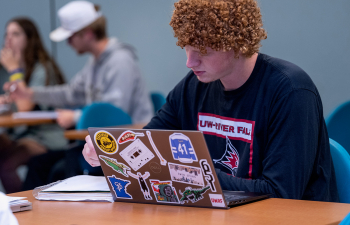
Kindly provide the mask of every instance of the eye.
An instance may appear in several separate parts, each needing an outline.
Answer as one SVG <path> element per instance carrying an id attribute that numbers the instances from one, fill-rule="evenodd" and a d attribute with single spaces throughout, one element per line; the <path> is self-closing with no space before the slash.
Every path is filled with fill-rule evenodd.
<path id="1" fill-rule="evenodd" d="M 18 32 L 14 32 L 13 35 L 13 36 L 17 37 L 20 36 L 20 33 Z"/>

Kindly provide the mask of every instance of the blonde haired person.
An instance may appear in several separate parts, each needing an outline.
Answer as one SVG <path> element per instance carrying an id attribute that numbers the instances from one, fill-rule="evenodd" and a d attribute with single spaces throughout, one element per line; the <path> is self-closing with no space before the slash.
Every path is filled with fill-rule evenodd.
<path id="1" fill-rule="evenodd" d="M 222 188 L 226 190 L 256 192 L 267 194 L 280 198 L 326 201 L 339 201 L 326 126 L 324 122 L 322 104 L 319 93 L 309 76 L 300 68 L 292 63 L 263 54 L 259 52 L 261 41 L 267 37 L 262 25 L 260 10 L 255 0 L 180 0 L 176 4 L 170 24 L 178 41 L 177 45 L 185 49 L 187 57 L 187 67 L 192 69 L 169 94 L 166 103 L 145 129 L 199 130 L 203 132 Z M 90 137 L 87 136 L 83 154 L 87 162 L 94 166 L 100 166 Z"/>

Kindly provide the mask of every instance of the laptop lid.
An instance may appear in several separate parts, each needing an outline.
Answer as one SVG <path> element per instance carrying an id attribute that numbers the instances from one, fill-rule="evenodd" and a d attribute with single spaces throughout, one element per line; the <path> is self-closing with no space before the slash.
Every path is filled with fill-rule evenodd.
<path id="1" fill-rule="evenodd" d="M 112 194 L 115 201 L 155 204 L 164 204 L 203 207 L 228 208 L 226 201 L 217 177 L 215 171 L 203 134 L 199 131 L 186 131 L 158 130 L 111 128 L 89 128 L 88 130 L 100 161 L 101 165 L 103 171 Z"/>

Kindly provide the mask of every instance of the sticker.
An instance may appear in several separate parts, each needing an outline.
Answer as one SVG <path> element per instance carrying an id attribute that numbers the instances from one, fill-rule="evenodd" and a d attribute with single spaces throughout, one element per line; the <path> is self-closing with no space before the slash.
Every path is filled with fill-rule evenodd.
<path id="1" fill-rule="evenodd" d="M 161 167 L 158 163 L 154 162 L 151 162 L 149 166 L 151 170 L 155 173 L 160 173 L 162 171 Z"/>
<path id="2" fill-rule="evenodd" d="M 197 157 L 192 144 L 189 138 L 185 135 L 181 133 L 175 133 L 169 136 L 170 145 L 172 150 L 173 158 L 176 160 L 178 160 L 183 163 L 191 163 L 194 161 L 198 161 Z"/>
<path id="3" fill-rule="evenodd" d="M 175 188 L 172 185 L 172 181 L 165 181 L 153 180 L 151 179 L 150 181 L 152 188 L 154 194 L 157 202 L 166 203 L 175 203 L 179 204 L 179 199 L 176 192 Z"/>
<path id="4" fill-rule="evenodd" d="M 150 131 L 146 131 L 146 133 L 153 148 L 153 149 L 157 155 L 160 160 L 160 164 L 164 166 L 167 164 L 167 161 L 164 159 L 155 145 L 151 136 L 151 132 Z"/>
<path id="5" fill-rule="evenodd" d="M 201 170 L 200 168 L 182 165 L 178 164 L 168 163 L 170 175 L 171 175 L 171 180 L 177 182 L 183 183 L 200 186 L 204 186 L 204 183 Z"/>
<path id="6" fill-rule="evenodd" d="M 95 132 L 94 139 L 96 144 L 100 150 L 108 154 L 115 154 L 118 150 L 118 146 L 114 138 L 109 132 L 105 131 L 100 131 L 96 133 Z"/>
<path id="7" fill-rule="evenodd" d="M 139 169 L 148 162 L 155 157 L 153 153 L 148 149 L 140 139 L 137 139 L 131 144 L 122 151 L 120 152 L 120 156 L 127 162 L 132 169 L 136 171 Z"/>
<path id="8" fill-rule="evenodd" d="M 222 165 L 230 171 L 231 171 L 232 175 L 235 176 L 237 172 L 239 163 L 239 155 L 237 150 L 232 144 L 228 137 L 226 137 L 226 149 L 224 155 L 219 159 L 213 159 L 214 164 L 215 163 L 218 163 Z"/>
<path id="9" fill-rule="evenodd" d="M 152 200 L 152 196 L 151 198 L 150 193 L 148 186 L 146 182 L 146 180 L 150 175 L 150 173 L 149 172 L 145 172 L 145 174 L 143 175 L 139 172 L 137 172 L 137 175 L 134 174 L 129 171 L 128 170 L 128 174 L 132 177 L 138 180 L 140 187 L 145 199 L 148 200 Z"/>
<path id="10" fill-rule="evenodd" d="M 99 158 L 104 161 L 106 165 L 110 167 L 115 171 L 125 176 L 126 177 L 128 177 L 128 175 L 126 170 L 130 170 L 130 168 L 124 164 L 123 163 L 119 163 L 116 159 L 111 158 L 101 155 L 100 154 Z"/>
<path id="11" fill-rule="evenodd" d="M 200 161 L 200 165 L 203 171 L 205 179 L 208 183 L 210 185 L 211 191 L 216 192 L 216 189 L 214 183 L 215 183 L 215 179 L 212 173 L 212 171 L 209 164 L 208 163 L 206 159 L 201 159 Z"/>
<path id="12" fill-rule="evenodd" d="M 124 179 L 117 178 L 113 175 L 114 176 L 108 176 L 108 179 L 109 181 L 112 186 L 117 198 L 130 199 L 132 199 L 132 197 L 129 193 L 128 194 L 126 189 L 129 184 L 131 184 L 131 182 L 127 180 L 122 180 Z"/>
<path id="13" fill-rule="evenodd" d="M 226 207 L 223 197 L 221 194 L 209 194 L 210 199 L 213 207 Z"/>
<path id="14" fill-rule="evenodd" d="M 186 202 L 188 203 L 190 200 L 193 204 L 194 203 L 204 198 L 203 195 L 209 188 L 210 190 L 210 186 L 208 186 L 202 189 L 192 189 L 192 187 L 186 187 L 184 192 L 182 194 L 180 189 L 179 192 L 183 197 L 180 200 L 181 204 L 184 204 Z"/>
<path id="15" fill-rule="evenodd" d="M 124 132 L 123 132 L 118 139 L 118 143 L 121 144 L 123 144 L 130 141 L 134 141 L 138 136 L 140 137 L 144 137 L 144 134 L 142 133 L 137 133 L 129 130 Z"/>

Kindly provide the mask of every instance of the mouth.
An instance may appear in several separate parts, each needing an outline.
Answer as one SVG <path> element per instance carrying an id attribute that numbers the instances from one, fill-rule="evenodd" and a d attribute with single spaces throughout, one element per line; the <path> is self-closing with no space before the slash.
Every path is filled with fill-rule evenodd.
<path id="1" fill-rule="evenodd" d="M 206 72 L 204 71 L 194 71 L 193 69 L 193 71 L 196 76 L 200 76 L 204 74 Z"/>
<path id="2" fill-rule="evenodd" d="M 195 197 L 194 194 L 190 194 L 192 195 L 188 195 L 187 198 L 190 200 L 194 200 Z"/>

